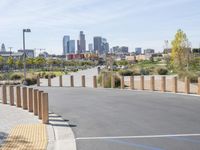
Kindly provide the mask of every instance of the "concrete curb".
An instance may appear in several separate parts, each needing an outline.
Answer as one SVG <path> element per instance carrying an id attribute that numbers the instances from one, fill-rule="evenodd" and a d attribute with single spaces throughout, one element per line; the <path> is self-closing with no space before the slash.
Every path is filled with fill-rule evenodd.
<path id="1" fill-rule="evenodd" d="M 68 122 L 63 119 L 62 118 L 61 116 L 51 113 L 49 115 L 49 125 L 47 127 L 49 140 L 48 143 L 47 150 L 76 150 L 76 142 L 73 131 L 72 130 L 70 127 Z"/>

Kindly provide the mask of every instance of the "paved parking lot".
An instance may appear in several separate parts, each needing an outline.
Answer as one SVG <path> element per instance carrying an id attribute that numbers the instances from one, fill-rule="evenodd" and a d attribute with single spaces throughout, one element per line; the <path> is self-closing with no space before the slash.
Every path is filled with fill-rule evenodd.
<path id="1" fill-rule="evenodd" d="M 194 97 L 181 95 L 145 92 L 122 90 L 82 88 L 77 88 L 41 87 L 41 89 L 49 92 L 50 102 L 50 110 L 62 115 L 64 119 L 68 120 L 74 132 L 76 138 L 77 148 L 79 150 L 123 150 L 121 149 L 130 150 L 190 150 L 200 150 L 200 97 Z"/>

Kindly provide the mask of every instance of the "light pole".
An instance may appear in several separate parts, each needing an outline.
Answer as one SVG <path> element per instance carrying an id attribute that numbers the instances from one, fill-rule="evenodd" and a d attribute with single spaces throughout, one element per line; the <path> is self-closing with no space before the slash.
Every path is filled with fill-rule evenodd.
<path id="1" fill-rule="evenodd" d="M 26 81 L 26 58 L 25 45 L 25 32 L 31 32 L 31 30 L 29 29 L 23 29 L 23 44 L 24 58 L 24 84 L 26 85 L 27 84 Z"/>

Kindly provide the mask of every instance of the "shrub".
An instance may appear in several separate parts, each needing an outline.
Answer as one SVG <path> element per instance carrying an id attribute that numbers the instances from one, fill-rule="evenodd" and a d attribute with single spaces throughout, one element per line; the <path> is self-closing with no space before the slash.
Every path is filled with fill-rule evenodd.
<path id="1" fill-rule="evenodd" d="M 28 86 L 31 85 L 35 85 L 37 82 L 37 78 L 33 77 L 28 77 L 27 79 L 26 77 L 26 81 Z M 24 82 L 24 81 L 25 80 L 21 81 Z"/>
<path id="2" fill-rule="evenodd" d="M 0 76 L 0 80 L 4 80 L 4 75 L 1 74 Z"/>
<path id="3" fill-rule="evenodd" d="M 179 78 L 183 81 L 184 81 L 185 77 L 188 77 L 189 78 L 191 83 L 197 83 L 198 81 L 198 77 L 199 77 L 197 73 L 193 72 L 186 71 L 182 71 L 178 73 Z"/>
<path id="4" fill-rule="evenodd" d="M 50 75 L 50 78 L 52 78 L 56 77 L 56 74 L 52 73 L 46 73 L 44 76 L 47 80 Z"/>
<path id="5" fill-rule="evenodd" d="M 22 79 L 23 75 L 18 73 L 18 74 L 15 73 L 11 75 L 10 78 L 12 80 L 18 80 Z"/>
<path id="6" fill-rule="evenodd" d="M 140 70 L 140 74 L 143 75 L 149 75 L 150 74 L 149 69 L 145 68 L 144 70 L 144 68 Z"/>
<path id="7" fill-rule="evenodd" d="M 158 74 L 161 75 L 167 75 L 168 74 L 168 70 L 165 68 L 158 68 L 157 71 Z"/>
<path id="8" fill-rule="evenodd" d="M 104 72 L 100 74 L 98 78 L 98 82 L 102 87 L 102 77 L 104 73 L 106 75 L 105 88 L 111 88 L 111 81 L 112 73 L 110 72 Z M 121 82 L 120 78 L 116 75 L 115 76 L 115 87 L 120 87 L 121 83 Z"/>
<path id="9" fill-rule="evenodd" d="M 134 74 L 134 72 L 130 70 L 120 70 L 119 73 L 121 76 L 133 76 Z"/>

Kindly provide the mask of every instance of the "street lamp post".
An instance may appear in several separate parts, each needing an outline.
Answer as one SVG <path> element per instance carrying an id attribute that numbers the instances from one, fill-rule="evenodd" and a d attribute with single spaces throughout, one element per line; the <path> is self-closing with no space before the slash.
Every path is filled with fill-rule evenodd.
<path id="1" fill-rule="evenodd" d="M 24 58 L 24 84 L 26 85 L 27 84 L 26 81 L 26 58 L 25 45 L 25 32 L 31 32 L 31 30 L 29 29 L 23 29 L 23 44 Z"/>

